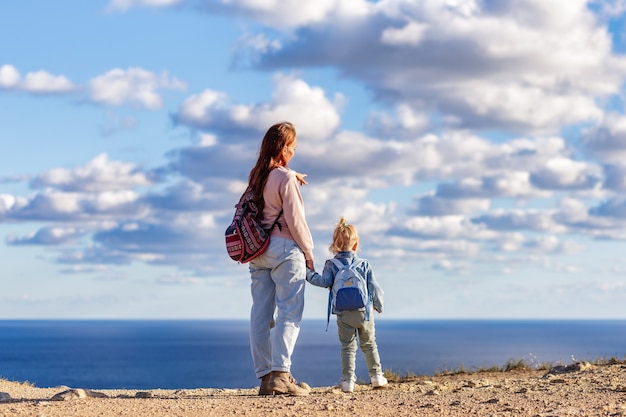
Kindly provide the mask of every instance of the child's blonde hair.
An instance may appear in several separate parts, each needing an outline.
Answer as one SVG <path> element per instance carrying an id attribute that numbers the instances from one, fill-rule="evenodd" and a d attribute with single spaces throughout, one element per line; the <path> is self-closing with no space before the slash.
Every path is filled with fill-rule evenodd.
<path id="1" fill-rule="evenodd" d="M 330 251 L 335 254 L 341 251 L 347 251 L 352 250 L 355 244 L 359 242 L 359 238 L 357 230 L 355 226 L 351 224 L 346 224 L 346 219 L 342 216 L 335 228 L 333 235 L 333 241 L 329 248 Z"/>

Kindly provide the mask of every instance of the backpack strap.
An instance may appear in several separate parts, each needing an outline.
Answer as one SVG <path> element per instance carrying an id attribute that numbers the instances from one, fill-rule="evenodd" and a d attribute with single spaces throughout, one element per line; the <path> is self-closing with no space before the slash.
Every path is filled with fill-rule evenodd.
<path id="1" fill-rule="evenodd" d="M 254 192 L 251 187 L 250 184 L 242 196 L 241 197 L 238 206 L 242 205 L 243 202 L 253 201 L 255 200 L 254 196 Z M 283 211 L 282 207 L 278 215 L 272 225 L 269 227 L 268 232 L 270 232 L 274 227 L 274 226 L 278 225 L 280 231 L 281 229 L 282 231 L 282 227 L 280 223 L 278 223 L 279 218 L 283 215 Z"/>
<path id="2" fill-rule="evenodd" d="M 328 329 L 329 323 L 332 310 L 332 305 L 333 295 L 332 290 L 334 283 L 334 278 L 333 276 L 333 281 L 330 286 L 329 289 L 329 295 L 327 313 L 327 323 L 326 332 Z M 340 270 L 342 268 L 347 265 L 335 258 L 331 258 L 330 261 L 332 261 L 335 266 Z"/>
<path id="3" fill-rule="evenodd" d="M 280 217 L 281 217 L 283 213 L 283 209 L 281 207 L 281 209 L 273 224 L 272 224 L 268 230 L 269 231 L 270 231 L 277 225 L 280 231 L 281 229 L 282 231 L 282 227 L 281 225 L 278 221 Z"/>
<path id="4" fill-rule="evenodd" d="M 330 260 L 336 265 L 338 269 L 340 269 L 347 265 L 351 265 L 349 264 L 345 264 L 338 259 L 336 258 L 331 258 Z"/>
<path id="5" fill-rule="evenodd" d="M 328 331 L 329 324 L 332 307 L 332 285 L 329 289 L 328 307 L 327 310 L 327 322 L 326 331 Z"/>

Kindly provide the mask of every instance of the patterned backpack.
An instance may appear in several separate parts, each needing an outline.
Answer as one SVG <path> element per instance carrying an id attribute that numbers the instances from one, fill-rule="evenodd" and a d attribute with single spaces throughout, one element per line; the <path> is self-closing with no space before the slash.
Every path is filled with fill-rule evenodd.
<path id="1" fill-rule="evenodd" d="M 270 232 L 273 227 L 278 224 L 278 219 L 282 214 L 282 209 L 272 225 L 269 229 L 264 229 L 261 225 L 257 218 L 259 211 L 254 199 L 254 191 L 249 187 L 243 194 L 235 207 L 236 211 L 232 221 L 225 232 L 226 249 L 231 259 L 240 263 L 247 263 L 262 254 L 268 247 L 270 240 Z"/>

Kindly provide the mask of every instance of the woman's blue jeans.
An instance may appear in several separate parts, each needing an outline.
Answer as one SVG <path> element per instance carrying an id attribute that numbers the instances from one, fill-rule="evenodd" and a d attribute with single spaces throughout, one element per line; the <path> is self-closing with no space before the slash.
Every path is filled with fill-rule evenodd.
<path id="1" fill-rule="evenodd" d="M 256 377 L 260 378 L 272 371 L 290 372 L 291 358 L 299 333 L 304 307 L 304 293 L 306 277 L 306 271 L 304 254 L 293 240 L 279 237 L 272 237 L 268 249 L 261 255 L 249 263 L 251 278 L 251 291 L 253 302 L 250 323 L 250 346 Z"/>

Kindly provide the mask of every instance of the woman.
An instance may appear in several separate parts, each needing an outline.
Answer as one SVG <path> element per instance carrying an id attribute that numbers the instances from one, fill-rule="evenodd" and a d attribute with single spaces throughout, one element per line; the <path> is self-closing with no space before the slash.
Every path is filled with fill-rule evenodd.
<path id="1" fill-rule="evenodd" d="M 314 269 L 312 237 L 306 221 L 303 202 L 298 186 L 305 184 L 304 176 L 288 168 L 289 161 L 293 158 L 297 143 L 295 127 L 290 123 L 282 122 L 269 127 L 262 141 L 257 162 L 249 176 L 249 185 L 258 197 L 258 204 L 263 217 L 263 226 L 269 229 L 278 218 L 277 225 L 272 228 L 269 247 L 264 253 L 250 262 L 252 304 L 250 327 L 251 350 L 256 376 L 261 379 L 260 395 L 284 394 L 298 396 L 308 395 L 310 388 L 305 384 L 297 384 L 290 371 L 292 355 L 297 339 L 304 306 L 304 292 L 307 267 Z"/>

